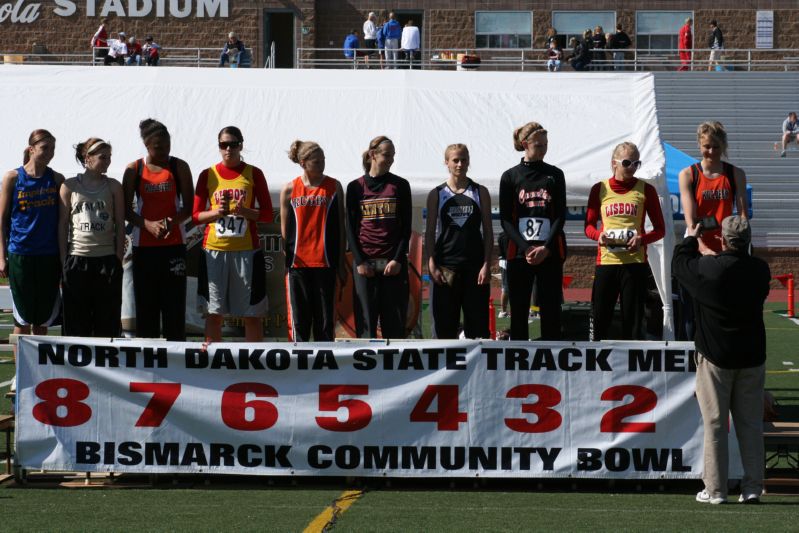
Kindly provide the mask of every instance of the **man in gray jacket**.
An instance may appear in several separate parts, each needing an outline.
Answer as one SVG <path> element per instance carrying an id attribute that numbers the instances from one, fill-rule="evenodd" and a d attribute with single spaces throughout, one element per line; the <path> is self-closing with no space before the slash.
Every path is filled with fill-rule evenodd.
<path id="1" fill-rule="evenodd" d="M 695 339 L 697 364 L 696 375 L 696 393 L 703 419 L 704 435 L 704 489 L 695 496 L 698 502 L 715 504 L 726 503 L 728 474 L 728 414 L 732 416 L 744 470 L 739 503 L 758 503 L 763 488 L 764 466 L 764 446 L 762 430 L 766 345 L 763 306 L 769 291 L 770 273 L 768 265 L 764 261 L 749 254 L 751 231 L 747 219 L 737 216 L 728 216 L 722 222 L 722 250 L 721 254 L 701 256 L 696 235 L 701 231 L 701 223 L 687 230 L 687 237 L 675 249 L 672 266 L 674 275 L 693 298 L 696 321 Z"/>

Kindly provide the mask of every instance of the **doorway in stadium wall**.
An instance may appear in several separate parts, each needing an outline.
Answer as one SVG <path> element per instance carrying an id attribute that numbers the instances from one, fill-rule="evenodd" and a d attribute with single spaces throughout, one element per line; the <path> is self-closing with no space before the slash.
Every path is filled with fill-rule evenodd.
<path id="1" fill-rule="evenodd" d="M 275 68 L 294 68 L 295 42 L 295 15 L 293 11 L 282 9 L 269 9 L 263 11 L 263 41 L 262 46 L 264 63 L 269 56 L 271 44 L 275 43 Z"/>

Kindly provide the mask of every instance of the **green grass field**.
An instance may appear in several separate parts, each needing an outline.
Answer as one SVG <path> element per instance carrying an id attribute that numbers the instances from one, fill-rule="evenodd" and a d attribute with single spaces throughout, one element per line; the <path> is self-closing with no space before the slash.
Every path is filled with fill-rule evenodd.
<path id="1" fill-rule="evenodd" d="M 0 485 L 0 531 L 37 530 L 86 531 L 145 530 L 207 531 L 232 530 L 301 531 L 347 489 L 365 487 L 364 494 L 336 519 L 332 529 L 336 531 L 518 531 L 545 530 L 572 531 L 695 531 L 725 530 L 738 531 L 798 531 L 799 495 L 768 495 L 761 506 L 713 506 L 694 503 L 693 494 L 701 488 L 698 481 L 683 481 L 654 484 L 583 482 L 575 486 L 563 481 L 527 482 L 493 480 L 475 484 L 474 480 L 458 480 L 451 484 L 437 480 L 424 481 L 344 480 L 339 478 L 298 480 L 282 479 L 273 480 L 229 477 L 211 479 L 208 486 L 203 478 L 179 477 L 173 485 L 171 476 L 161 476 L 153 487 L 145 476 L 131 481 L 124 477 L 111 486 L 83 488 L 79 482 L 66 489 L 51 480 L 33 481 L 23 486 L 8 481 Z M 777 314 L 784 310 L 784 304 L 769 304 L 764 317 L 768 336 L 767 386 L 781 403 L 780 415 L 799 421 L 799 373 L 789 369 L 799 367 L 799 326 Z M 0 384 L 9 381 L 15 371 L 8 352 L 0 352 Z M 0 397 L 0 413 L 11 413 L 11 404 Z M 497 328 L 507 327 L 507 320 L 498 320 Z M 0 442 L 0 457 L 5 457 L 5 444 Z M 3 328 L 0 338 L 9 333 Z M 9 387 L 0 388 L 3 395 Z"/>

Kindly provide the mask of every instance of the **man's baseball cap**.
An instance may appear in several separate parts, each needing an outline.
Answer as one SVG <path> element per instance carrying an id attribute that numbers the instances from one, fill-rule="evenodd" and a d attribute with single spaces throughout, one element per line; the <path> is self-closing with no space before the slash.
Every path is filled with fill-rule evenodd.
<path id="1" fill-rule="evenodd" d="M 741 249 L 749 245 L 751 238 L 751 230 L 748 220 L 738 215 L 725 217 L 722 222 L 722 236 L 732 248 Z"/>

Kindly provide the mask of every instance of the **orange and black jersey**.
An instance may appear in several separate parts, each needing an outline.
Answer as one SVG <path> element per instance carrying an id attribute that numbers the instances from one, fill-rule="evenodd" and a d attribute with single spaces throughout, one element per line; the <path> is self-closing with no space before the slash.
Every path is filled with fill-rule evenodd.
<path id="1" fill-rule="evenodd" d="M 564 173 L 558 168 L 541 161 L 530 162 L 522 160 L 518 165 L 504 172 L 500 181 L 499 203 L 502 228 L 509 238 L 507 260 L 524 256 L 524 251 L 531 245 L 539 246 L 545 245 L 553 255 L 565 260 L 565 236 L 563 230 L 566 217 L 566 193 Z"/>
<path id="2" fill-rule="evenodd" d="M 325 176 L 320 184 L 314 187 L 305 185 L 301 176 L 293 180 L 288 217 L 285 247 L 287 268 L 318 268 L 338 266 L 340 247 L 340 200 L 338 197 L 336 180 Z"/>

